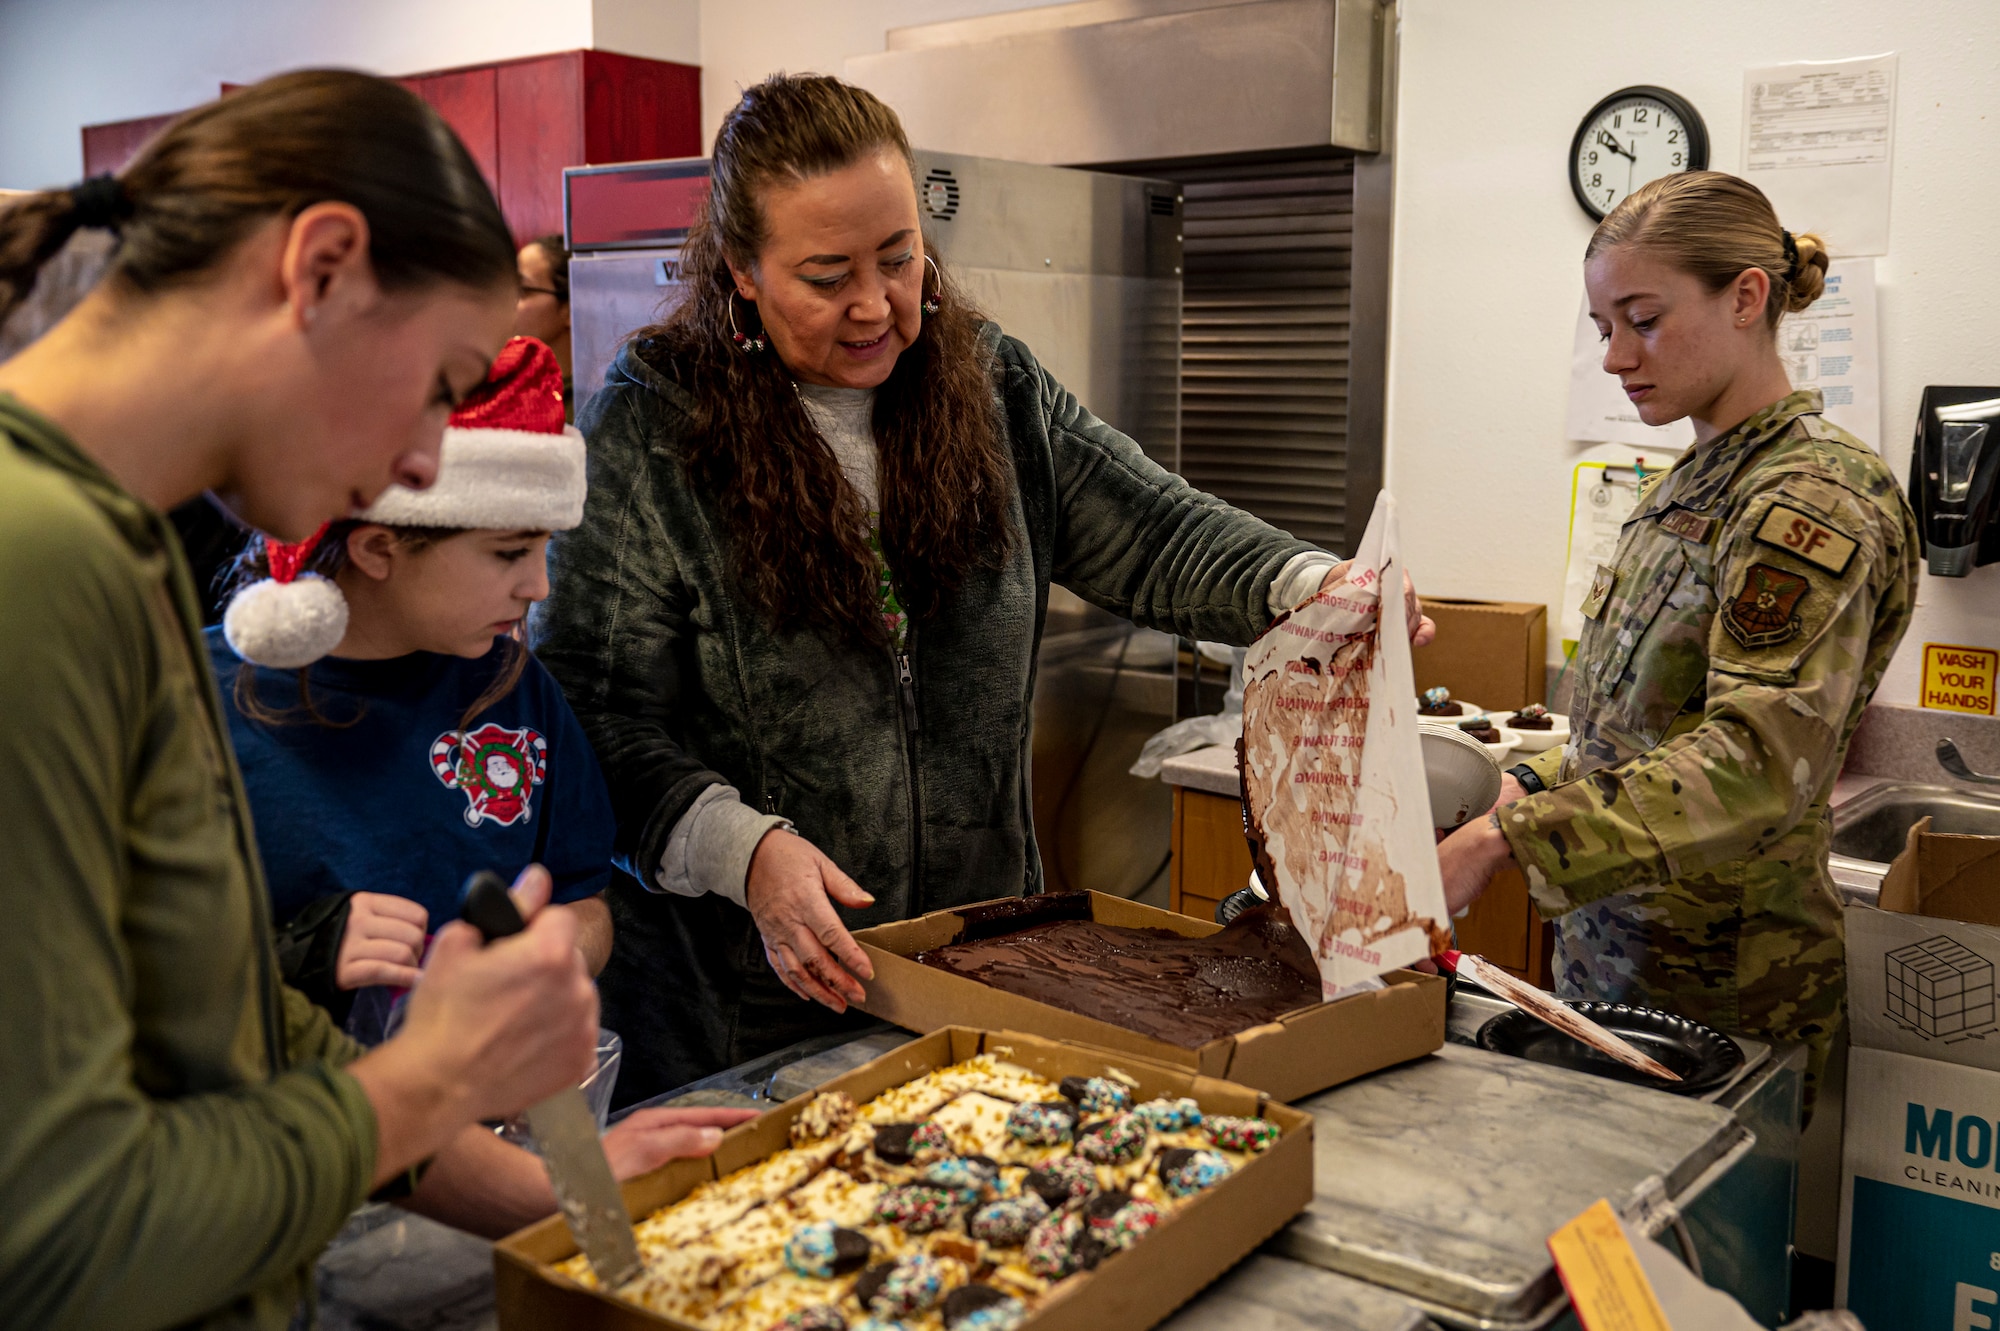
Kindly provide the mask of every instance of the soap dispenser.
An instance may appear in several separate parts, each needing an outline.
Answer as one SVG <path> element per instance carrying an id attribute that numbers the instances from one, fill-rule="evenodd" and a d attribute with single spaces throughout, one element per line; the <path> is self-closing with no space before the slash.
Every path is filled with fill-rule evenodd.
<path id="1" fill-rule="evenodd" d="M 1965 577 L 1972 568 L 2000 560 L 2000 445 L 2000 387 L 1932 386 L 1923 389 L 1913 449 L 1909 493 L 1923 539 L 1929 572 L 1934 576 Z"/>

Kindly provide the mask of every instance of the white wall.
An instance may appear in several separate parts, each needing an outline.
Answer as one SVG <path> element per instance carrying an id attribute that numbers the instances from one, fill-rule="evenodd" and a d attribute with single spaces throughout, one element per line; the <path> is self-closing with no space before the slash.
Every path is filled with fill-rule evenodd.
<path id="1" fill-rule="evenodd" d="M 2000 120 L 2000 5 L 1988 0 L 1938 0 L 1925 4 L 1864 0 L 1678 0 L 1402 0 L 1388 463 L 1409 560 L 1424 586 L 1457 596 L 1560 600 L 1571 467 L 1584 456 L 1630 457 L 1627 450 L 1572 446 L 1563 439 L 1568 358 L 1581 288 L 1580 257 L 1592 227 L 1566 186 L 1565 155 L 1578 120 L 1600 96 L 1630 84 L 1660 84 L 1692 100 L 1709 126 L 1714 168 L 1734 170 L 1741 160 L 1741 82 L 1745 66 L 1899 52 L 1890 253 L 1879 262 L 1884 437 L 1878 444 L 1897 477 L 1906 478 L 1918 396 L 1926 383 L 2000 383 L 2000 319 L 1987 271 L 2000 248 Z M 1923 640 L 2000 646 L 2000 565 L 1961 580 L 1925 578 L 1917 617 L 1878 700 L 1914 704 Z M 1813 217 L 1784 217 L 1793 230 L 1813 228 Z"/>
<path id="2" fill-rule="evenodd" d="M 73 182 L 81 172 L 80 126 L 178 111 L 214 98 L 223 81 L 244 82 L 305 65 L 334 65 L 399 74 L 591 46 L 685 63 L 700 63 L 698 0 L 0 0 L 0 187 L 37 188 Z"/>

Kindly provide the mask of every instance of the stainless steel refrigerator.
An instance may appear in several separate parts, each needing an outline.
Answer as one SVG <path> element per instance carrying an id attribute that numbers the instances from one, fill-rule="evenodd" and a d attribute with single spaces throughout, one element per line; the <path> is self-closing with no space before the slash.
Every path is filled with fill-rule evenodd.
<path id="1" fill-rule="evenodd" d="M 1171 182 L 918 150 L 918 200 L 928 245 L 949 263 L 968 294 L 1098 416 L 1133 437 L 1162 466 L 1178 471 L 1182 238 L 1180 188 Z M 1087 887 L 1165 904 L 1172 801 L 1166 786 L 1125 772 L 1145 738 L 1174 719 L 1176 644 L 1168 635 L 1137 630 L 1058 588 L 1052 589 L 1034 710 L 1034 810 L 1045 870 L 1051 889 Z M 571 251 L 572 347 L 579 398 L 598 388 L 618 348 L 633 330 L 659 319 L 678 297 L 675 261 L 704 195 L 708 171 L 703 158 L 568 169 L 565 173 L 565 226 Z"/>

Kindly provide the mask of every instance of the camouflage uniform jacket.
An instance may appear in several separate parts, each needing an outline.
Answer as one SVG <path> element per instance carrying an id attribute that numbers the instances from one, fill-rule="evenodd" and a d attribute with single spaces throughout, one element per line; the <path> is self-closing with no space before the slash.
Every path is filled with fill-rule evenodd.
<path id="1" fill-rule="evenodd" d="M 1558 920 L 1557 979 L 1561 994 L 1659 1006 L 1724 1028 L 1812 1044 L 1815 1073 L 1840 1022 L 1845 985 L 1841 913 L 1827 873 L 1829 797 L 1849 739 L 1912 616 L 1919 545 L 1914 519 L 1892 474 L 1877 455 L 1823 418 L 1817 391 L 1797 391 L 1685 457 L 1648 485 L 1584 605 L 1586 622 L 1575 659 L 1571 743 L 1532 764 L 1550 788 L 1502 809 L 1500 823 L 1542 915 Z"/>

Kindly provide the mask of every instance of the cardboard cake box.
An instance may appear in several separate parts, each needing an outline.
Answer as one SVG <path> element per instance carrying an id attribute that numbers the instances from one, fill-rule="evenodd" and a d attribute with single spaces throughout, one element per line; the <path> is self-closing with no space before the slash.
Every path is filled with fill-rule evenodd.
<path id="1" fill-rule="evenodd" d="M 1437 976 L 1399 970 L 1384 976 L 1386 988 L 1298 1008 L 1273 1022 L 1189 1048 L 1017 995 L 913 960 L 918 953 L 959 940 L 966 921 L 956 908 L 862 931 L 855 935 L 874 965 L 875 978 L 867 984 L 863 1010 L 909 1029 L 927 1031 L 954 1024 L 1006 1028 L 1118 1051 L 1258 1089 L 1288 1102 L 1394 1064 L 1433 1052 L 1445 1042 L 1446 984 Z M 1223 926 L 1090 891 L 1091 918 L 1103 924 L 1168 930 L 1193 939 L 1219 933 Z"/>
<path id="2" fill-rule="evenodd" d="M 1106 1327 L 1139 1329 L 1153 1326 L 1247 1255 L 1306 1206 L 1313 1194 L 1312 1118 L 1245 1087 L 1115 1053 L 1018 1033 L 952 1026 L 937 1030 L 725 1134 L 711 1158 L 676 1161 L 623 1185 L 624 1202 L 636 1221 L 678 1200 L 699 1185 L 766 1158 L 789 1145 L 789 1124 L 816 1094 L 841 1089 L 859 1104 L 929 1072 L 989 1051 L 1056 1082 L 1066 1076 L 1101 1076 L 1114 1069 L 1137 1082 L 1135 1099 L 1190 1096 L 1206 1113 L 1266 1118 L 1281 1134 L 1269 1149 L 1171 1214 L 1133 1247 L 1105 1258 L 1093 1271 L 1072 1279 L 1023 1323 L 1023 1331 L 1094 1331 Z M 690 1323 L 652 1312 L 580 1284 L 552 1269 L 578 1251 L 564 1220 L 553 1215 L 495 1245 L 497 1315 L 501 1331 L 657 1331 L 661 1327 L 698 1331 Z"/>

